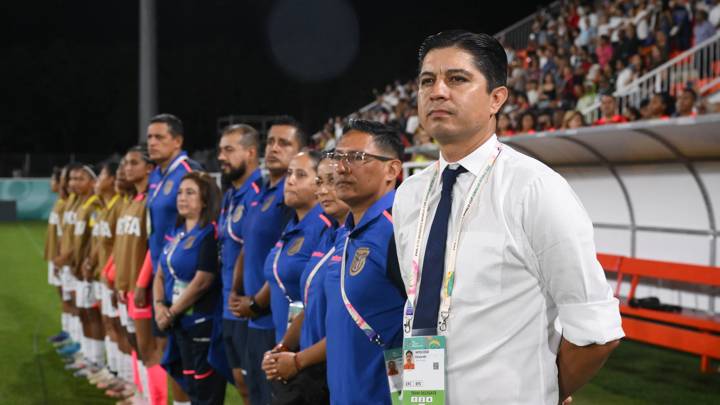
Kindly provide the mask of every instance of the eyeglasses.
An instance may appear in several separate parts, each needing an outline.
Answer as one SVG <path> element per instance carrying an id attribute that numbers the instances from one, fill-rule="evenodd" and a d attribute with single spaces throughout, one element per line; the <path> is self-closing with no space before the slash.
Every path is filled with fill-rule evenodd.
<path id="1" fill-rule="evenodd" d="M 360 162 L 366 162 L 372 159 L 384 162 L 389 161 L 396 160 L 395 158 L 371 154 L 366 152 L 361 151 L 357 151 L 339 152 L 330 151 L 324 153 L 323 156 L 324 159 L 329 159 L 334 161 L 343 163 L 347 165 L 356 165 Z"/>

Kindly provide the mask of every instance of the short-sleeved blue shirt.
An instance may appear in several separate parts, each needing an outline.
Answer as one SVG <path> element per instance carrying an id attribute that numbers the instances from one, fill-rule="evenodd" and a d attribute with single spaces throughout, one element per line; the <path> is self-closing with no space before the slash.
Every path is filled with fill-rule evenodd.
<path id="1" fill-rule="evenodd" d="M 265 261 L 270 251 L 278 240 L 293 213 L 284 203 L 284 177 L 272 188 L 266 180 L 260 192 L 249 204 L 242 226 L 242 232 L 244 243 L 244 260 L 243 279 L 245 294 L 249 296 L 255 295 L 262 287 L 266 280 L 263 272 Z M 274 328 L 271 314 L 249 320 L 249 327 L 268 330 Z"/>
<path id="2" fill-rule="evenodd" d="M 333 229 L 323 233 L 321 240 L 317 245 L 303 271 L 300 281 L 301 294 L 304 305 L 304 318 L 301 331 L 300 342 L 300 351 L 308 348 L 326 337 L 325 320 L 327 303 L 324 288 L 324 281 L 327 267 L 334 252 L 325 261 L 321 263 L 326 254 L 334 247 L 338 234 L 344 232 L 345 227 L 339 227 L 337 221 L 330 216 L 326 215 L 331 221 Z"/>
<path id="3" fill-rule="evenodd" d="M 185 174 L 194 171 L 201 170 L 201 166 L 196 162 L 188 158 L 187 153 L 183 151 L 171 161 L 164 172 L 158 166 L 150 173 L 147 206 L 149 216 L 150 230 L 148 240 L 153 266 L 153 275 L 157 270 L 156 265 L 163 248 L 176 224 L 177 216 L 176 199 L 180 183 Z"/>
<path id="4" fill-rule="evenodd" d="M 187 232 L 183 224 L 170 233 L 171 240 L 164 248 L 159 260 L 160 266 L 163 272 L 164 284 L 164 297 L 166 304 L 171 305 L 173 296 L 173 288 L 178 281 L 187 284 L 191 282 L 199 270 L 211 273 L 216 276 L 212 286 L 180 317 L 181 325 L 185 330 L 199 323 L 213 320 L 220 314 L 220 282 L 218 276 L 217 248 L 216 231 L 214 225 L 210 224 L 203 227 L 198 224 Z"/>
<path id="5" fill-rule="evenodd" d="M 227 190 L 224 196 L 220 215 L 218 221 L 222 284 L 223 318 L 231 320 L 242 320 L 231 313 L 228 307 L 228 300 L 231 289 L 235 264 L 243 246 L 242 225 L 249 203 L 260 193 L 261 179 L 261 171 L 257 168 L 239 188 L 231 188 Z"/>
<path id="6" fill-rule="evenodd" d="M 277 343 L 281 342 L 287 329 L 289 302 L 301 301 L 300 279 L 303 271 L 324 233 L 332 232 L 332 222 L 322 213 L 322 207 L 318 204 L 299 221 L 294 217 L 290 220 L 278 241 L 267 256 L 264 268 L 264 275 L 271 288 L 271 308 Z M 277 279 L 274 273 L 273 268 L 277 256 Z M 280 286 L 280 282 L 284 286 L 285 292 Z"/>
<path id="7" fill-rule="evenodd" d="M 325 289 L 327 300 L 326 329 L 327 337 L 327 376 L 332 404 L 391 404 L 383 354 L 384 350 L 402 346 L 402 312 L 404 301 L 398 288 L 389 278 L 387 273 L 388 253 L 393 237 L 391 210 L 394 197 L 393 190 L 373 204 L 364 215 L 359 223 L 355 225 L 351 213 L 346 224 L 348 237 L 337 238 L 336 253 L 330 260 L 325 278 Z M 383 342 L 383 347 L 371 342 L 350 316 L 341 298 L 340 277 L 342 252 L 347 238 L 348 242 L 346 257 L 345 291 L 350 302 L 364 319 L 379 335 Z"/>

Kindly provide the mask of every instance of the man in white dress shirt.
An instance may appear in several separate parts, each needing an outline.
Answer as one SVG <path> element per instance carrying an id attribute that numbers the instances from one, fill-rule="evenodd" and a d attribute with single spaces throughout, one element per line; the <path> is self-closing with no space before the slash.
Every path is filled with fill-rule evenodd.
<path id="1" fill-rule="evenodd" d="M 418 296 L 410 317 L 406 307 L 405 334 L 446 336 L 446 404 L 556 404 L 563 401 L 592 378 L 624 335 L 617 301 L 596 258 L 591 221 L 574 192 L 561 176 L 541 163 L 499 143 L 495 135 L 496 115 L 509 95 L 506 85 L 507 60 L 502 46 L 489 35 L 454 30 L 427 37 L 419 50 L 418 109 L 421 125 L 437 140 L 441 150 L 440 161 L 408 179 L 399 187 L 393 208 L 395 235 L 400 266 L 409 297 Z M 430 321 L 418 326 L 423 306 L 431 308 Z M 441 192 L 444 181 L 455 184 Z M 443 260 L 428 259 L 435 254 Z"/>

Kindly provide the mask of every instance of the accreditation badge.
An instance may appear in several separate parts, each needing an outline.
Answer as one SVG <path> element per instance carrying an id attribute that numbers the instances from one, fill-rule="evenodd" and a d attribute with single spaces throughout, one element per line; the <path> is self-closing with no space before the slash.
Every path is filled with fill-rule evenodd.
<path id="1" fill-rule="evenodd" d="M 301 301 L 294 301 L 289 304 L 288 313 L 287 327 L 289 328 L 295 318 L 303 311 L 304 307 L 303 302 Z"/>
<path id="2" fill-rule="evenodd" d="M 175 279 L 173 284 L 172 299 L 172 304 L 175 304 L 186 290 L 189 284 L 189 283 L 182 281 L 178 279 Z M 187 310 L 185 312 L 186 315 L 191 315 L 193 306 L 192 306 Z"/>
<path id="3" fill-rule="evenodd" d="M 403 371 L 402 366 L 403 362 L 402 358 L 403 348 L 395 348 L 383 352 L 386 372 L 390 393 L 391 400 L 393 405 L 398 405 L 402 404 L 402 391 Z"/>
<path id="4" fill-rule="evenodd" d="M 445 404 L 445 386 L 446 344 L 444 336 L 416 336 L 404 338 L 402 350 L 403 372 L 403 384 L 402 403 L 406 405 Z"/>

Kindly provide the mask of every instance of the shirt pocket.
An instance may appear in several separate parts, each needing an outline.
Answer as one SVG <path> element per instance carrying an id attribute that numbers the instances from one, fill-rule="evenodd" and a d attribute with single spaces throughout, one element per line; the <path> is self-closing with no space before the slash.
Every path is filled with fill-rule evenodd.
<path id="1" fill-rule="evenodd" d="M 459 300 L 475 303 L 493 298 L 502 292 L 502 271 L 505 266 L 504 261 L 505 235 L 483 231 L 465 231 L 461 236 L 456 263 L 453 301 Z"/>

